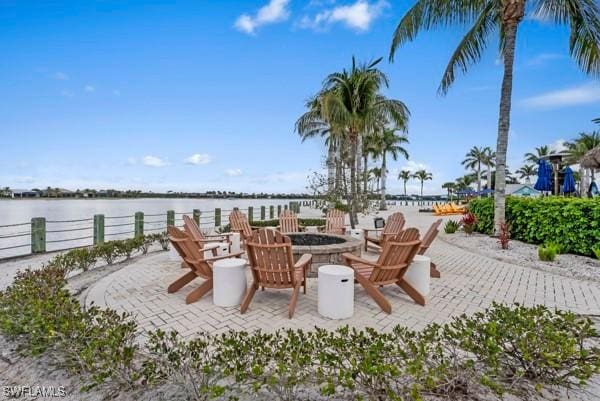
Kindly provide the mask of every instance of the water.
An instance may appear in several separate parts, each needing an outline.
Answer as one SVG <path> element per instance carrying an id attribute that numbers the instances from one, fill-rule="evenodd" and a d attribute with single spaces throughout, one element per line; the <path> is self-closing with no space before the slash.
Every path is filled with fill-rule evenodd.
<path id="1" fill-rule="evenodd" d="M 45 217 L 47 221 L 47 251 L 92 244 L 93 216 L 97 214 L 105 214 L 105 232 L 106 240 L 128 238 L 133 237 L 134 222 L 133 213 L 144 212 L 145 233 L 165 231 L 167 210 L 175 210 L 176 225 L 181 226 L 183 213 L 190 214 L 194 208 L 201 210 L 201 228 L 207 231 L 214 226 L 214 208 L 222 208 L 222 224 L 227 224 L 229 212 L 235 207 L 239 207 L 245 213 L 250 205 L 254 208 L 254 219 L 260 219 L 260 206 L 267 206 L 266 218 L 269 218 L 269 205 L 289 205 L 290 199 L 24 199 L 20 200 L 0 200 L 0 226 L 23 223 L 28 223 L 22 226 L 0 228 L 0 248 L 30 244 L 30 220 L 34 217 Z M 0 251 L 0 258 L 30 253 L 30 245 L 18 248 Z M 82 219 L 86 221 L 53 223 L 56 221 L 76 220 Z M 66 242 L 52 242 L 72 238 L 82 238 Z M 16 234 L 21 236 L 7 239 L 7 236 Z M 68 232 L 51 232 L 63 230 L 73 230 Z M 120 216 L 129 216 L 122 218 L 108 218 Z"/>

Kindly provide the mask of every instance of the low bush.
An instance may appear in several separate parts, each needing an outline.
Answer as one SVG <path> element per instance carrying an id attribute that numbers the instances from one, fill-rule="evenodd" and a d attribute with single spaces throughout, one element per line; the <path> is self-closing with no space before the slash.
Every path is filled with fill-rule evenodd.
<path id="1" fill-rule="evenodd" d="M 511 222 L 511 238 L 533 244 L 544 244 L 551 240 L 564 246 L 564 252 L 593 256 L 593 247 L 597 247 L 600 236 L 600 198 L 590 199 L 554 197 L 539 198 L 535 199 L 509 196 L 506 200 L 506 219 Z M 488 234 L 493 234 L 493 199 L 477 199 L 470 202 L 469 209 L 478 219 L 474 230 Z"/>
<path id="2" fill-rule="evenodd" d="M 463 228 L 464 232 L 469 235 L 474 231 L 477 220 L 476 216 L 472 213 L 468 212 L 463 215 L 463 216 L 460 223 Z"/>
<path id="3" fill-rule="evenodd" d="M 541 261 L 546 261 L 551 262 L 555 260 L 558 252 L 556 247 L 550 245 L 550 246 L 545 245 L 543 246 L 538 247 L 538 256 Z"/>
<path id="4" fill-rule="evenodd" d="M 600 259 L 600 245 L 598 246 L 597 246 L 593 248 L 592 249 L 593 252 L 596 258 L 596 259 Z"/>
<path id="5" fill-rule="evenodd" d="M 120 250 L 118 246 L 116 241 L 111 241 L 99 244 L 94 247 L 94 251 L 97 256 L 105 261 L 107 265 L 112 265 L 116 259 L 116 258 L 120 256 Z"/>
<path id="6" fill-rule="evenodd" d="M 452 234 L 456 232 L 460 227 L 460 223 L 458 221 L 452 220 L 448 220 L 445 224 L 444 228 L 444 232 L 448 234 Z"/>

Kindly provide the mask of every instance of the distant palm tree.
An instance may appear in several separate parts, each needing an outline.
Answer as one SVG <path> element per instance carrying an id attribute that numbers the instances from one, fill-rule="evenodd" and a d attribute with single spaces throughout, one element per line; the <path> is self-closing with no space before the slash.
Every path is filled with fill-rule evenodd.
<path id="1" fill-rule="evenodd" d="M 469 29 L 454 52 L 447 66 L 439 88 L 440 93 L 446 93 L 454 81 L 457 71 L 467 72 L 470 66 L 479 61 L 487 45 L 491 42 L 497 41 L 500 45 L 501 59 L 504 67 L 499 108 L 498 130 L 496 150 L 496 183 L 494 217 L 494 226 L 496 233 L 505 221 L 505 174 L 511 111 L 514 63 L 517 33 L 521 22 L 526 18 L 530 21 L 543 20 L 559 25 L 569 25 L 570 30 L 569 51 L 579 66 L 585 73 L 597 77 L 600 73 L 600 8 L 597 0 L 539 0 L 533 1 L 519 0 L 486 1 L 476 0 L 417 0 L 400 21 L 393 36 L 390 54 L 391 61 L 397 48 L 407 42 L 414 40 L 420 30 L 427 30 L 455 25 Z"/>
<path id="2" fill-rule="evenodd" d="M 381 174 L 381 169 L 377 167 L 374 167 L 369 170 L 369 174 L 376 180 L 376 191 L 378 194 L 380 190 Z"/>
<path id="3" fill-rule="evenodd" d="M 447 182 L 443 184 L 442 183 L 442 188 L 447 190 L 448 194 L 448 199 L 449 197 L 451 201 L 452 200 L 452 196 L 451 198 L 453 192 L 456 187 L 456 184 L 453 182 Z"/>
<path id="4" fill-rule="evenodd" d="M 564 143 L 567 148 L 567 154 L 565 160 L 568 164 L 575 164 L 579 162 L 587 152 L 597 147 L 600 147 L 600 132 L 595 131 L 590 133 L 580 133 L 578 138 L 571 142 Z M 590 169 L 591 180 L 594 181 L 594 169 Z"/>
<path id="5" fill-rule="evenodd" d="M 403 181 L 404 195 L 405 200 L 406 204 L 408 204 L 407 195 L 407 189 L 406 185 L 408 181 L 412 178 L 411 173 L 411 172 L 407 170 L 403 170 L 398 174 L 398 179 Z"/>
<path id="6" fill-rule="evenodd" d="M 420 193 L 421 197 L 421 202 L 423 198 L 423 191 L 424 181 L 428 180 L 432 180 L 432 174 L 423 169 L 415 172 L 412 176 L 414 178 L 419 180 L 421 184 L 421 189 Z"/>
<path id="7" fill-rule="evenodd" d="M 492 189 L 491 183 L 492 181 L 492 170 L 495 166 L 495 161 L 496 153 L 489 147 L 484 147 L 484 158 L 483 163 L 486 167 L 486 183 L 487 189 Z"/>
<path id="8" fill-rule="evenodd" d="M 593 120 L 592 121 L 598 124 L 600 124 L 600 118 L 597 118 Z"/>
<path id="9" fill-rule="evenodd" d="M 537 168 L 533 165 L 529 165 L 529 164 L 523 166 L 519 169 L 514 172 L 518 174 L 520 179 L 524 179 L 527 181 L 529 181 L 531 177 L 537 174 Z"/>
<path id="10" fill-rule="evenodd" d="M 477 192 L 481 191 L 481 168 L 482 164 L 489 162 L 489 158 L 487 150 L 485 150 L 489 148 L 481 148 L 474 146 L 469 151 L 465 156 L 465 158 L 462 162 L 462 165 L 476 172 Z"/>
<path id="11" fill-rule="evenodd" d="M 475 178 L 471 175 L 465 175 L 462 177 L 460 177 L 456 179 L 455 185 L 455 189 L 458 190 L 464 190 L 470 188 L 470 186 L 475 180 Z"/>
<path id="12" fill-rule="evenodd" d="M 535 153 L 533 153 L 529 152 L 524 155 L 525 157 L 525 161 L 529 163 L 531 163 L 535 165 L 538 164 L 539 160 L 543 158 L 548 156 L 550 154 L 550 150 L 549 146 L 545 145 L 543 145 L 543 146 L 535 148 Z"/>
<path id="13" fill-rule="evenodd" d="M 408 138 L 404 135 L 397 135 L 396 133 L 397 129 L 384 129 L 380 136 L 375 136 L 373 146 L 375 153 L 381 157 L 381 191 L 380 210 L 387 210 L 386 199 L 387 162 L 387 154 L 389 153 L 392 157 L 394 161 L 397 161 L 399 156 L 402 155 L 406 159 L 410 158 L 408 152 L 403 145 L 409 143 Z"/>

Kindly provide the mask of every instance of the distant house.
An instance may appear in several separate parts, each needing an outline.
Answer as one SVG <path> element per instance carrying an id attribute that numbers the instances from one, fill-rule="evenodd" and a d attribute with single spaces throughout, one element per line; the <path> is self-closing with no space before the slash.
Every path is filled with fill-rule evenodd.
<path id="1" fill-rule="evenodd" d="M 506 189 L 505 191 L 506 195 L 518 196 L 525 197 L 538 197 L 542 195 L 542 193 L 534 188 L 532 184 L 506 184 Z"/>
<path id="2" fill-rule="evenodd" d="M 14 198 L 31 198 L 40 197 L 40 193 L 36 191 L 24 189 L 12 189 L 11 192 L 11 197 Z"/>

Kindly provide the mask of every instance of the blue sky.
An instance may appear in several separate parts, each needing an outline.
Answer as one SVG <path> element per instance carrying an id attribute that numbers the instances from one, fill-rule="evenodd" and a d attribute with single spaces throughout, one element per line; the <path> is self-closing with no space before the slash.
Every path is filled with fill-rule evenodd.
<path id="1" fill-rule="evenodd" d="M 4 1 L 0 3 L 0 44 L 4 54 L 0 63 L 0 186 L 19 188 L 54 186 L 70 188 L 130 188 L 164 190 L 304 191 L 309 170 L 319 169 L 323 160 L 323 144 L 318 140 L 302 143 L 292 129 L 308 97 L 318 90 L 325 75 L 349 66 L 353 54 L 361 61 L 388 55 L 391 33 L 411 2 L 353 0 L 139 1 Z M 440 184 L 465 173 L 459 162 L 472 145 L 495 147 L 499 91 L 502 69 L 498 62 L 497 44 L 493 42 L 481 61 L 467 76 L 459 76 L 448 96 L 438 97 L 436 89 L 450 55 L 461 36 L 461 28 L 422 33 L 414 42 L 398 50 L 394 64 L 381 64 L 392 83 L 386 95 L 403 100 L 411 110 L 409 161 L 391 162 L 390 191 L 400 192 L 401 185 L 394 177 L 399 169 L 424 167 L 433 173 L 434 181 L 427 183 L 426 193 L 441 193 Z M 583 75 L 568 55 L 568 29 L 529 19 L 523 23 L 518 40 L 508 164 L 514 170 L 520 166 L 523 153 L 543 144 L 554 144 L 595 128 L 590 119 L 600 116 L 600 84 Z M 418 183 L 412 183 L 408 191 L 417 192 Z"/>

